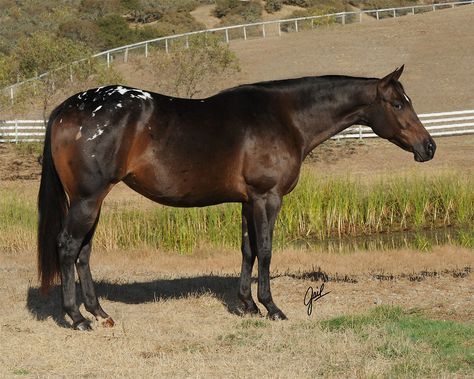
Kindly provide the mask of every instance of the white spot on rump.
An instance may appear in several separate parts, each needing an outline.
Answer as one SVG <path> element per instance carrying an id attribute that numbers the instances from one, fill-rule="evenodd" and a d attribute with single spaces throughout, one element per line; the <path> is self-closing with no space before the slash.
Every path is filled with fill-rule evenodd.
<path id="1" fill-rule="evenodd" d="M 78 133 L 76 135 L 75 139 L 78 140 L 82 137 L 82 132 L 81 134 L 82 126 L 80 126 Z"/>
<path id="2" fill-rule="evenodd" d="M 104 131 L 101 129 L 99 127 L 92 137 L 88 138 L 87 141 L 93 140 L 103 134 Z"/>
<path id="3" fill-rule="evenodd" d="M 114 91 L 110 92 L 109 96 L 110 95 L 111 95 L 115 92 L 117 92 L 122 95 L 124 95 L 129 92 L 131 92 L 132 97 L 137 97 L 143 99 L 143 100 L 152 99 L 150 93 L 144 91 L 139 89 L 131 88 L 125 88 L 121 86 L 117 86 Z"/>
<path id="4" fill-rule="evenodd" d="M 95 113 L 102 108 L 102 105 L 98 106 L 92 113 L 92 117 L 95 117 Z"/>

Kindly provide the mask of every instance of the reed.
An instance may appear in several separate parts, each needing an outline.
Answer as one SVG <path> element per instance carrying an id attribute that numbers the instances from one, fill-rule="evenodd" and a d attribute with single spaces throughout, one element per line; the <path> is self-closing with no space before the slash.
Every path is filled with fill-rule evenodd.
<path id="1" fill-rule="evenodd" d="M 450 226 L 471 227 L 474 223 L 474 178 L 459 176 L 419 177 L 410 178 L 402 177 L 379 179 L 370 184 L 349 178 L 319 179 L 308 170 L 304 170 L 299 184 L 293 193 L 285 197 L 283 206 L 276 225 L 274 243 L 276 248 L 281 248 L 298 241 L 309 239 L 322 241 L 351 236 L 361 236 L 404 231 L 416 231 Z M 95 239 L 95 246 L 104 250 L 149 248 L 187 253 L 204 246 L 235 248 L 240 247 L 240 204 L 227 204 L 204 208 L 177 208 L 158 206 L 151 209 L 140 209 L 125 201 L 110 204 L 103 211 Z M 36 214 L 35 199 L 31 199 L 20 193 L 12 193 L 0 188 L 0 249 L 5 250 L 15 250 L 28 248 L 35 244 Z M 474 246 L 472 233 L 464 231 L 459 242 L 465 246 Z"/>

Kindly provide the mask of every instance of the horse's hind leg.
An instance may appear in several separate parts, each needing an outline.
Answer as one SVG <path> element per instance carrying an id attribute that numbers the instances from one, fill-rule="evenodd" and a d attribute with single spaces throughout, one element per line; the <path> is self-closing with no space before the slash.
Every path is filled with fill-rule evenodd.
<path id="1" fill-rule="evenodd" d="M 76 263 L 76 268 L 79 278 L 81 286 L 85 308 L 89 312 L 94 315 L 96 319 L 101 321 L 104 327 L 114 327 L 114 320 L 103 310 L 98 300 L 95 290 L 89 264 L 92 245 L 92 239 L 96 229 L 100 214 L 100 210 L 99 209 L 94 225 L 88 233 L 85 238 Z"/>
<path id="2" fill-rule="evenodd" d="M 58 244 L 62 292 L 63 307 L 65 311 L 72 319 L 74 328 L 81 330 L 91 329 L 89 323 L 80 312 L 76 299 L 75 284 L 75 274 L 74 267 L 75 263 L 78 259 L 86 237 L 90 231 L 94 228 L 99 211 L 102 197 L 93 196 L 95 197 L 83 198 L 71 201 L 71 205 L 66 217 L 64 227 L 58 238 Z M 84 281 L 87 283 L 89 278 Z"/>
<path id="3" fill-rule="evenodd" d="M 242 255 L 242 264 L 240 281 L 239 286 L 239 298 L 242 302 L 244 307 L 242 312 L 249 314 L 260 314 L 260 311 L 252 297 L 251 292 L 251 278 L 252 270 L 256 257 L 256 244 L 255 229 L 253 221 L 253 214 L 252 207 L 248 204 L 242 203 L 242 243 L 241 247 Z"/>

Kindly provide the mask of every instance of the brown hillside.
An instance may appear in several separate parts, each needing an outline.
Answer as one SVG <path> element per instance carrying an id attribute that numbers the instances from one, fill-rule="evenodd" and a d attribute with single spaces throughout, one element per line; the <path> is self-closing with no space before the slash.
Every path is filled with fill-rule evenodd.
<path id="1" fill-rule="evenodd" d="M 288 34 L 270 39 L 257 39 L 249 41 L 235 41 L 230 45 L 239 57 L 242 70 L 238 75 L 223 86 L 241 83 L 309 75 L 340 74 L 381 77 L 403 63 L 407 66 L 401 80 L 405 85 L 407 93 L 412 97 L 418 112 L 448 111 L 458 109 L 474 108 L 474 83 L 472 79 L 474 72 L 474 6 L 464 6 L 459 8 L 368 23 L 323 28 L 319 30 Z"/>

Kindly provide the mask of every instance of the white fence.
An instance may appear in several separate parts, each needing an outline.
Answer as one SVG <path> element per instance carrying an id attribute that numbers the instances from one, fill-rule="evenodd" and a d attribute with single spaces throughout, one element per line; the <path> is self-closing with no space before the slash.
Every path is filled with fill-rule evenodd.
<path id="1" fill-rule="evenodd" d="M 432 136 L 452 136 L 459 135 L 474 134 L 474 110 L 463 110 L 459 111 L 424 114 L 420 114 L 419 118 Z M 26 142 L 43 141 L 45 132 L 44 120 L 24 120 L 0 121 L 0 143 L 11 142 L 15 143 L 22 142 Z M 378 137 L 372 132 L 371 128 L 362 126 L 353 126 L 333 137 L 333 139 L 360 139 Z"/>
<path id="2" fill-rule="evenodd" d="M 68 70 L 71 74 L 71 80 L 74 65 L 93 59 L 101 59 L 109 66 L 114 60 L 121 59 L 126 62 L 130 52 L 140 51 L 147 57 L 151 49 L 160 49 L 167 52 L 184 47 L 189 47 L 191 37 L 198 34 L 211 34 L 220 36 L 227 43 L 235 39 L 263 38 L 273 35 L 281 36 L 282 32 L 297 32 L 304 29 L 312 29 L 332 23 L 345 24 L 357 22 L 363 22 L 363 15 L 369 15 L 378 20 L 382 18 L 403 16 L 409 14 L 414 14 L 461 6 L 470 4 L 474 4 L 474 0 L 460 1 L 402 7 L 335 13 L 316 16 L 304 17 L 260 22 L 238 25 L 215 28 L 158 38 L 119 47 L 95 54 L 91 57 L 75 62 L 61 68 L 45 73 L 33 78 L 6 87 L 1 90 L 5 95 L 10 97 L 12 103 L 14 102 L 15 94 L 23 84 L 37 80 L 41 80 L 59 70 Z"/>
<path id="3" fill-rule="evenodd" d="M 452 136 L 459 135 L 474 134 L 474 110 L 461 110 L 463 111 L 444 112 L 440 113 L 418 114 L 420 120 L 432 136 Z M 372 131 L 371 128 L 363 126 L 353 126 L 333 137 L 334 139 L 355 138 L 373 138 L 378 136 Z"/>

